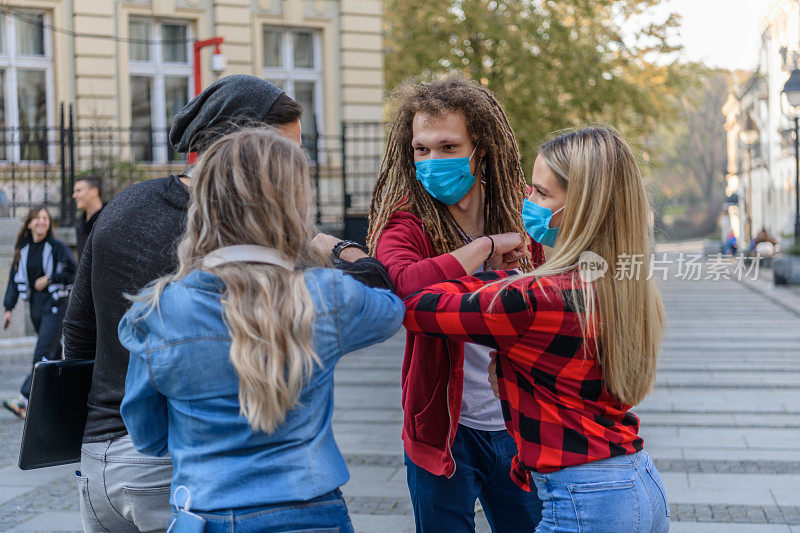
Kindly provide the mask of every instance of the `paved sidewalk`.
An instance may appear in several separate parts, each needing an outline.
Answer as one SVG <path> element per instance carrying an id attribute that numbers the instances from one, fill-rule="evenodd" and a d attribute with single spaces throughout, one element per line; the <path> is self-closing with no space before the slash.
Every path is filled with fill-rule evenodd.
<path id="1" fill-rule="evenodd" d="M 800 299 L 794 290 L 772 287 L 767 280 L 742 282 L 732 279 L 690 281 L 676 278 L 671 270 L 669 279 L 660 283 L 667 313 L 668 327 L 655 390 L 635 411 L 641 418 L 645 447 L 656 461 L 666 485 L 672 513 L 672 532 L 800 532 L 800 337 Z"/>
<path id="2" fill-rule="evenodd" d="M 800 532 L 800 315 L 771 298 L 766 284 L 761 291 L 736 280 L 683 281 L 671 278 L 660 283 L 669 322 L 655 390 L 635 411 L 641 418 L 645 447 L 655 459 L 665 481 L 671 506 L 673 533 Z M 351 480 L 343 489 L 357 531 L 367 533 L 401 533 L 414 531 L 402 460 L 400 395 L 399 380 L 404 340 L 402 332 L 386 343 L 344 357 L 336 372 L 334 431 L 351 470 Z M 0 411 L 0 531 L 79 531 L 77 496 L 68 467 L 21 473 L 15 465 L 22 422 Z M 14 395 L 28 365 L 0 359 L 0 397 Z M 478 514 L 478 532 L 488 532 L 484 517 Z M 798 295 L 794 291 L 778 290 L 778 295 Z"/>
<path id="3" fill-rule="evenodd" d="M 401 332 L 385 343 L 345 356 L 336 371 L 334 429 L 338 443 L 349 464 L 352 479 L 343 489 L 355 528 L 358 532 L 401 533 L 414 531 L 414 521 L 405 481 L 405 469 L 402 463 L 400 392 L 399 380 L 405 334 Z M 22 472 L 16 465 L 23 422 L 4 409 L 0 409 L 0 531 L 81 531 L 77 494 L 72 477 L 76 465 Z M 29 367 L 18 356 L 11 361 L 0 358 L 0 399 L 14 396 Z M 490 531 L 482 514 L 477 515 L 478 532 L 485 533 Z"/>
<path id="4" fill-rule="evenodd" d="M 671 278 L 660 283 L 669 322 L 655 391 L 633 411 L 641 417 L 645 447 L 657 463 L 666 484 L 671 507 L 673 533 L 800 532 L 800 327 L 800 316 L 762 291 L 735 280 L 685 281 Z M 399 390 L 396 382 L 401 362 L 402 342 L 399 338 L 347 358 L 337 372 L 335 428 L 337 438 L 351 466 L 352 480 L 344 489 L 357 530 L 365 532 L 414 531 L 401 460 Z M 777 290 L 781 299 L 798 296 L 790 290 Z M 680 246 L 668 251 L 673 259 Z"/>
<path id="5" fill-rule="evenodd" d="M 0 408 L 0 531 L 31 532 L 82 531 L 76 488 L 72 475 L 74 464 L 32 471 L 20 471 L 17 462 L 23 422 L 5 409 Z M 17 354 L 12 357 L 3 357 L 0 361 L 0 400 L 17 396 L 19 387 L 29 369 L 30 363 L 22 362 L 22 354 Z"/>

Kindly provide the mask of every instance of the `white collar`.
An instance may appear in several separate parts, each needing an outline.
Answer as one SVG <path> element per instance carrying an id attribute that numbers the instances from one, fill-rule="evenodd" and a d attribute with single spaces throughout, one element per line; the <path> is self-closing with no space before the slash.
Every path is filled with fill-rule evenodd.
<path id="1" fill-rule="evenodd" d="M 203 266 L 211 268 L 218 266 L 225 263 L 236 262 L 251 262 L 269 264 L 279 266 L 288 270 L 294 270 L 295 266 L 294 262 L 287 260 L 275 249 L 257 245 L 236 245 L 217 249 L 208 254 L 203 260 Z"/>

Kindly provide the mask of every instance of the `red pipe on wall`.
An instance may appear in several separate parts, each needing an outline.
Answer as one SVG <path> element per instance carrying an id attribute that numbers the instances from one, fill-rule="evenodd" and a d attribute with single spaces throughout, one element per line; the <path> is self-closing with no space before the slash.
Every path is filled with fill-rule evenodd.
<path id="1" fill-rule="evenodd" d="M 215 46 L 215 54 L 220 54 L 220 46 L 224 41 L 223 37 L 218 36 L 210 39 L 199 41 L 195 41 L 193 44 L 193 64 L 194 86 L 194 96 L 199 95 L 202 91 L 202 79 L 200 55 L 200 51 L 204 48 L 210 46 Z M 192 152 L 188 154 L 188 160 L 189 164 L 195 164 L 197 157 L 197 152 Z"/>
<path id="2" fill-rule="evenodd" d="M 202 90 L 202 78 L 200 56 L 201 49 L 210 46 L 214 45 L 216 54 L 220 54 L 220 46 L 224 41 L 223 37 L 218 36 L 210 39 L 199 41 L 194 41 L 193 46 L 194 56 L 193 60 L 194 82 L 194 96 L 199 95 Z"/>

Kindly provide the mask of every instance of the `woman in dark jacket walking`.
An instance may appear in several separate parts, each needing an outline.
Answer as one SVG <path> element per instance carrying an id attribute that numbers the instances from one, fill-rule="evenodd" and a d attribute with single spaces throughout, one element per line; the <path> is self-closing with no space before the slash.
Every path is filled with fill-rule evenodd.
<path id="1" fill-rule="evenodd" d="M 11 320 L 11 312 L 20 297 L 29 301 L 31 319 L 38 336 L 33 357 L 33 365 L 44 359 L 61 359 L 60 338 L 63 319 L 76 268 L 74 257 L 67 245 L 53 237 L 50 214 L 45 207 L 35 207 L 29 211 L 15 244 L 15 252 L 4 300 L 5 313 L 4 328 L 8 328 Z M 4 400 L 3 405 L 17 416 L 24 418 L 32 379 L 32 368 L 21 388 L 21 398 Z"/>

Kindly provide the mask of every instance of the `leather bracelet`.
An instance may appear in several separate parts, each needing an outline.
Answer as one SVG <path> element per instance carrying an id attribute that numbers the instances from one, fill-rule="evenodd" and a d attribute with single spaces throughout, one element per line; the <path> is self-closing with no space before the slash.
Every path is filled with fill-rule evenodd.
<path id="1" fill-rule="evenodd" d="M 332 250 L 330 255 L 332 260 L 339 260 L 341 252 L 345 249 L 349 247 L 354 247 L 358 248 L 366 254 L 369 255 L 368 247 L 364 246 L 357 242 L 349 240 L 341 240 L 334 246 Z"/>
<path id="2" fill-rule="evenodd" d="M 491 249 L 490 253 L 487 258 L 485 262 L 489 262 L 488 261 L 492 256 L 494 252 L 495 246 L 494 241 L 492 237 L 488 235 L 484 236 L 488 238 L 489 238 L 491 243 Z"/>

